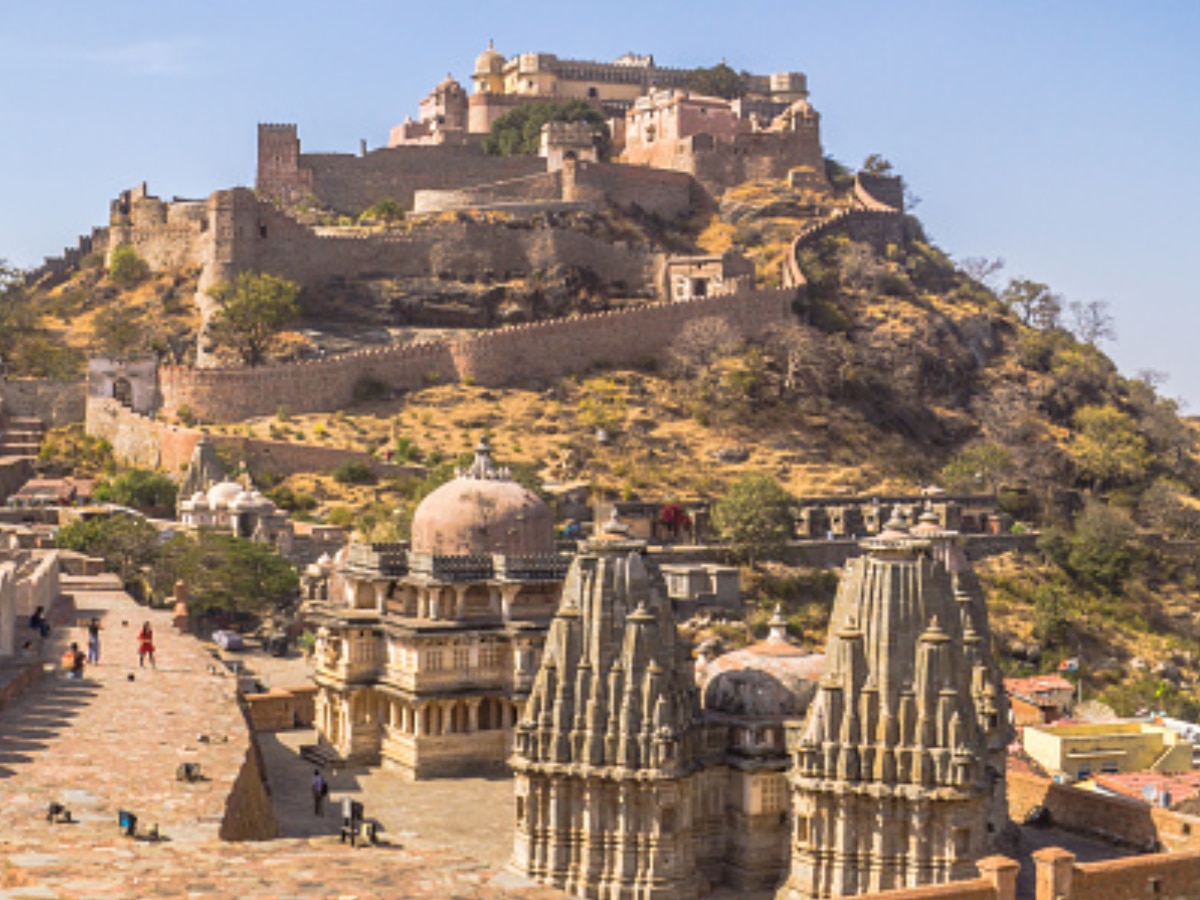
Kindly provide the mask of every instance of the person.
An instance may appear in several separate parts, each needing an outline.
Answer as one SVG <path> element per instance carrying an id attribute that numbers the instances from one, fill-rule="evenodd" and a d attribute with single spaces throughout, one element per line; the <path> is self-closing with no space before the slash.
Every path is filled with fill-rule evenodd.
<path id="1" fill-rule="evenodd" d="M 319 816 L 323 814 L 323 803 L 325 798 L 328 794 L 328 784 L 318 768 L 314 773 L 311 786 L 314 804 L 314 813 Z"/>
<path id="2" fill-rule="evenodd" d="M 64 654 L 62 658 L 62 665 L 66 672 L 67 678 L 74 679 L 82 679 L 84 668 L 84 655 L 80 650 L 77 643 L 73 642 L 70 647 Z"/>
<path id="3" fill-rule="evenodd" d="M 148 657 L 152 667 L 156 668 L 155 653 L 155 648 L 152 629 L 149 621 L 146 621 L 137 636 L 138 644 L 139 667 L 144 667 L 145 659 Z"/>
<path id="4" fill-rule="evenodd" d="M 88 641 L 87 660 L 88 664 L 95 665 L 99 663 L 100 653 L 100 639 L 99 635 L 101 628 L 98 618 L 93 617 L 88 626 Z"/>
<path id="5" fill-rule="evenodd" d="M 39 605 L 29 619 L 29 628 L 37 630 L 42 638 L 48 637 L 50 630 L 50 625 L 45 616 L 44 607 Z"/>

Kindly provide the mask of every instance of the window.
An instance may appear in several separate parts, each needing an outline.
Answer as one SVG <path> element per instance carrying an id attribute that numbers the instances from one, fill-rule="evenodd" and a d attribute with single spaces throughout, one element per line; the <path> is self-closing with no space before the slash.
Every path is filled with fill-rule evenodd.
<path id="1" fill-rule="evenodd" d="M 435 650 L 430 650 L 426 652 L 426 665 L 425 667 L 427 671 L 438 671 L 442 669 L 443 661 L 442 652 L 439 648 Z"/>
<path id="2" fill-rule="evenodd" d="M 454 648 L 453 653 L 453 668 L 461 670 L 470 668 L 470 647 L 459 646 Z"/>

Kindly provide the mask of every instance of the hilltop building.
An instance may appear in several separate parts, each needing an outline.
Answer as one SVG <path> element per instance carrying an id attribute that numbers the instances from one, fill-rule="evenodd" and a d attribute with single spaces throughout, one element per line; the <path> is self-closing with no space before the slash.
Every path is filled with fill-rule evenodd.
<path id="1" fill-rule="evenodd" d="M 486 439 L 480 442 L 472 465 L 424 499 L 413 517 L 411 546 L 353 544 L 329 566 L 329 583 L 315 591 L 307 615 L 317 627 L 316 726 L 328 753 L 358 763 L 392 765 L 411 778 L 451 775 L 502 767 L 508 755 L 513 727 L 535 677 L 547 627 L 556 608 L 569 559 L 555 552 L 552 516 L 544 502 L 494 465 Z"/>
<path id="2" fill-rule="evenodd" d="M 848 562 L 831 614 L 824 675 L 794 753 L 791 780 L 794 824 L 791 871 L 780 900 L 813 900 L 974 878 L 977 863 L 1006 828 L 1005 753 L 1011 734 L 1001 676 L 991 653 L 986 608 L 979 586 L 952 532 L 943 531 L 929 511 L 912 530 L 894 518 L 879 535 L 862 543 L 868 555 Z"/>

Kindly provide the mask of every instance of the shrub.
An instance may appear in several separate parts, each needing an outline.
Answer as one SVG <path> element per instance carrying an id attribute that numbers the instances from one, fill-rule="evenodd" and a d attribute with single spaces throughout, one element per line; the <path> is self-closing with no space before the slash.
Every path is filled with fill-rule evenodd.
<path id="1" fill-rule="evenodd" d="M 352 389 L 353 403 L 363 403 L 384 400 L 390 395 L 390 387 L 381 380 L 372 376 L 363 376 L 356 381 Z"/>
<path id="2" fill-rule="evenodd" d="M 373 470 L 367 463 L 359 461 L 348 461 L 338 466 L 333 473 L 334 480 L 342 484 L 367 484 L 372 483 L 376 480 Z"/>
<path id="3" fill-rule="evenodd" d="M 183 404 L 177 408 L 176 417 L 181 424 L 190 427 L 196 423 L 196 418 L 192 409 L 189 404 Z"/>
<path id="4" fill-rule="evenodd" d="M 108 273 L 110 280 L 119 286 L 127 288 L 136 285 L 149 274 L 149 267 L 145 260 L 141 258 L 133 247 L 126 243 L 115 248 L 110 257 Z"/>

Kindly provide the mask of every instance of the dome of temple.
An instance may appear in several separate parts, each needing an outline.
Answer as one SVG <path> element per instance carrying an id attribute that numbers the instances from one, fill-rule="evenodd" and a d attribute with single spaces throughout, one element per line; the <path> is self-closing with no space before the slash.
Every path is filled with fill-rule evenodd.
<path id="1" fill-rule="evenodd" d="M 505 60 L 503 55 L 494 49 L 493 43 L 489 41 L 489 47 L 477 59 L 475 63 L 474 74 L 478 75 L 501 74 Z"/>
<path id="2" fill-rule="evenodd" d="M 230 480 L 216 484 L 208 490 L 208 501 L 211 508 L 226 507 L 238 497 L 243 491 L 243 486 Z"/>
<path id="3" fill-rule="evenodd" d="M 446 555 L 502 554 L 509 555 L 549 554 L 554 551 L 553 517 L 547 505 L 531 491 L 511 479 L 506 471 L 494 468 L 486 440 L 481 440 L 471 467 L 430 494 L 418 507 L 412 522 L 411 548 L 413 552 Z"/>
<path id="4" fill-rule="evenodd" d="M 463 87 L 449 74 L 442 81 L 437 84 L 434 90 L 435 93 L 454 92 L 461 92 Z"/>
<path id="5" fill-rule="evenodd" d="M 815 654 L 788 641 L 785 635 L 785 625 L 778 610 L 772 620 L 770 637 L 751 646 L 719 656 L 704 666 L 698 674 L 702 689 L 705 709 L 732 715 L 760 718 L 790 718 L 803 716 L 815 694 L 825 666 L 825 654 Z"/>

